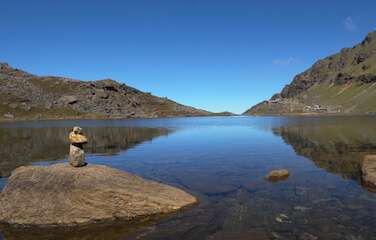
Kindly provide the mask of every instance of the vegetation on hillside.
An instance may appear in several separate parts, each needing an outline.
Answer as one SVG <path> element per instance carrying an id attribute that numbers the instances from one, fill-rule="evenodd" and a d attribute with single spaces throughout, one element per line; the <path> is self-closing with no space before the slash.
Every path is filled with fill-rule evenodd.
<path id="1" fill-rule="evenodd" d="M 275 95 L 269 100 L 256 105 L 245 112 L 244 114 L 345 114 L 372 114 L 376 113 L 376 31 L 368 34 L 366 38 L 359 44 L 351 48 L 347 48 L 343 49 L 338 53 L 318 61 L 310 68 L 304 72 L 296 76 L 290 84 L 284 87 L 281 93 Z"/>

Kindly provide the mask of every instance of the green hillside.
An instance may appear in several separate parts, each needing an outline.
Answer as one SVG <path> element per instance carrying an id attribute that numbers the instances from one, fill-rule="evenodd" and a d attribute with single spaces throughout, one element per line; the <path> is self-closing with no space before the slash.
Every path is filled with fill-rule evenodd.
<path id="1" fill-rule="evenodd" d="M 284 87 L 281 93 L 276 94 L 269 100 L 256 105 L 249 109 L 244 114 L 256 115 L 269 114 L 372 114 L 376 112 L 376 31 L 368 34 L 366 38 L 359 44 L 351 48 L 347 48 L 343 49 L 338 53 L 318 61 L 310 68 L 304 72 L 295 76 L 291 84 Z"/>

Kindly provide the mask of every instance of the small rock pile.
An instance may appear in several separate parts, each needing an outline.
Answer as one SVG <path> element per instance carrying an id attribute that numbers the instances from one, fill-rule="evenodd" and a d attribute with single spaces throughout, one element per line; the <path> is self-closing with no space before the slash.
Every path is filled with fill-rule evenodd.
<path id="1" fill-rule="evenodd" d="M 69 158 L 69 162 L 71 166 L 76 167 L 80 167 L 88 165 L 85 161 L 85 153 L 83 147 L 83 145 L 87 143 L 88 142 L 86 136 L 84 136 L 82 132 L 82 128 L 75 126 L 72 131 L 69 135 L 70 147 Z"/>

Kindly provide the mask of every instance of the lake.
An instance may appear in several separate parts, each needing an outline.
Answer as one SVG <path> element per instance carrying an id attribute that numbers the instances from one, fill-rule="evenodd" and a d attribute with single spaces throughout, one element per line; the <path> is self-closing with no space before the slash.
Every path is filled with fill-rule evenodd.
<path id="1" fill-rule="evenodd" d="M 172 215 L 132 225 L 115 224 L 107 226 L 90 226 L 78 229 L 30 229 L 22 230 L 2 228 L 2 239 L 161 239 L 165 240 L 188 239 L 292 239 L 307 240 L 322 239 L 361 240 L 376 239 L 376 194 L 361 185 L 361 162 L 366 154 L 376 154 L 376 117 L 204 117 L 139 120 L 100 120 L 44 121 L 9 123 L 0 123 L 0 188 L 4 186 L 12 170 L 23 165 L 45 165 L 66 161 L 69 147 L 67 137 L 71 127 L 77 125 L 82 127 L 89 140 L 85 148 L 89 164 L 103 164 L 181 188 L 197 196 L 200 201 L 198 205 Z M 271 169 L 287 168 L 291 175 L 287 180 L 279 182 L 268 182 L 263 178 Z"/>

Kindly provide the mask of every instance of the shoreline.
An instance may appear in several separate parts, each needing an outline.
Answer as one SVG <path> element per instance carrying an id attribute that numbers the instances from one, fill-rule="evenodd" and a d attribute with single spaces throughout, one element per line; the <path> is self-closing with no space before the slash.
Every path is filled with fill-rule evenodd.
<path id="1" fill-rule="evenodd" d="M 61 121 L 65 120 L 69 121 L 80 120 L 145 120 L 164 119 L 185 118 L 208 117 L 376 117 L 376 114 L 333 114 L 299 113 L 294 114 L 290 113 L 288 114 L 245 114 L 223 115 L 200 115 L 178 116 L 151 117 L 133 118 L 113 117 L 109 118 L 105 117 L 80 117 L 76 118 L 72 117 L 62 118 L 52 118 L 30 119 L 26 118 L 16 119 L 8 119 L 0 118 L 0 124 L 7 123 L 19 123 L 26 122 L 49 121 Z"/>
<path id="2" fill-rule="evenodd" d="M 75 117 L 68 117 L 46 118 L 42 118 L 38 119 L 32 118 L 20 118 L 10 119 L 0 118 L 0 123 L 14 123 L 18 122 L 37 121 L 47 121 L 76 120 L 140 120 L 159 119 L 163 119 L 184 118 L 205 117 L 226 117 L 241 116 L 245 116 L 247 115 L 238 114 L 228 115 L 214 114 L 211 114 L 207 115 L 189 115 L 173 116 L 169 116 L 147 117 L 135 118 L 129 117 L 131 118 L 123 117 L 93 117 L 95 116 L 79 117 L 75 118 Z"/>

